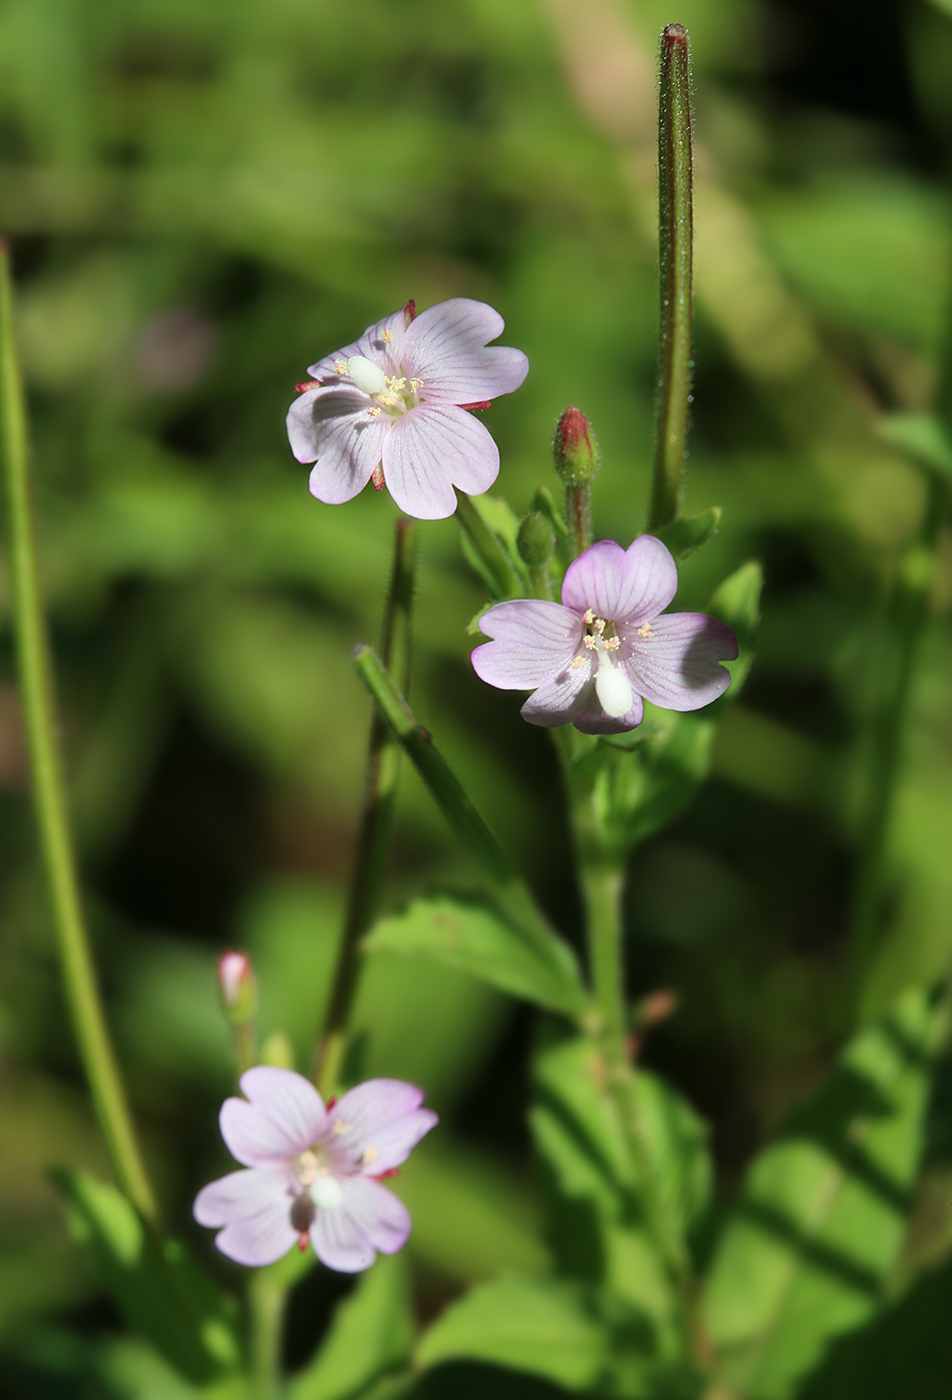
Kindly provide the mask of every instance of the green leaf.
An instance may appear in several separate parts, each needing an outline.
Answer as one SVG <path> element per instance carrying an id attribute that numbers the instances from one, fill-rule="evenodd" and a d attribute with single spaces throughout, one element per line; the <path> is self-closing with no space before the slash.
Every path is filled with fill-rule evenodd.
<path id="1" fill-rule="evenodd" d="M 204 1272 L 179 1241 L 155 1242 L 126 1198 L 114 1188 L 84 1174 L 59 1169 L 53 1177 L 66 1203 L 67 1221 L 73 1237 L 86 1248 L 104 1284 L 133 1330 L 139 1333 L 187 1379 L 205 1384 L 240 1365 L 240 1351 L 233 1300 Z"/>
<path id="2" fill-rule="evenodd" d="M 504 498 L 483 495 L 467 498 L 458 508 L 461 529 L 460 538 L 464 557 L 485 585 L 494 600 L 521 595 L 523 591 L 528 592 L 528 577 L 518 551 L 517 539 L 520 520 Z M 466 524 L 469 510 L 478 518 L 470 524 Z"/>
<path id="3" fill-rule="evenodd" d="M 720 507 L 712 507 L 696 515 L 680 518 L 654 532 L 657 538 L 665 544 L 679 564 L 683 562 L 695 551 L 710 540 L 719 530 L 722 511 Z"/>
<path id="4" fill-rule="evenodd" d="M 649 1314 L 674 1347 L 678 1339 L 666 1330 L 673 1317 L 674 1304 L 667 1275 L 644 1226 L 638 1184 L 614 1105 L 606 1093 L 597 1046 L 588 1036 L 554 1039 L 537 1055 L 534 1067 L 534 1101 L 529 1120 L 543 1169 L 548 1207 L 547 1233 L 561 1272 L 604 1284 Z M 686 1232 L 695 1227 L 708 1206 L 711 1170 L 706 1144 L 707 1130 L 688 1103 L 662 1079 L 641 1070 L 636 1079 L 639 1107 L 656 1179 Z"/>
<path id="5" fill-rule="evenodd" d="M 478 1288 L 446 1310 L 424 1336 L 416 1352 L 417 1364 L 426 1367 L 461 1359 L 493 1363 L 547 1378 L 570 1390 L 627 1396 L 633 1399 L 658 1395 L 653 1375 L 657 1367 L 657 1352 L 650 1323 L 630 1307 L 613 1307 L 603 1295 L 588 1285 L 559 1280 L 532 1280 L 514 1277 L 494 1281 Z"/>
<path id="6" fill-rule="evenodd" d="M 848 1047 L 837 1070 L 778 1140 L 757 1158 L 719 1243 L 706 1288 L 704 1308 L 709 1335 L 720 1356 L 719 1379 L 733 1393 L 762 1400 L 782 1400 L 814 1365 L 835 1336 L 861 1325 L 883 1305 L 882 1284 L 901 1243 L 920 1151 L 937 1018 L 923 992 L 907 993 L 891 1017 L 857 1037 Z"/>
<path id="7" fill-rule="evenodd" d="M 405 1255 L 380 1257 L 375 1265 L 361 1277 L 353 1293 L 337 1307 L 329 1332 L 311 1363 L 295 1377 L 288 1390 L 288 1400 L 349 1400 L 385 1373 L 399 1368 L 408 1360 L 413 1342 L 413 1320 L 410 1308 L 408 1270 Z"/>
<path id="8" fill-rule="evenodd" d="M 877 431 L 880 437 L 908 454 L 914 461 L 948 479 L 952 479 L 952 440 L 945 425 L 938 417 L 927 415 L 894 413 L 885 415 L 877 422 Z"/>
<path id="9" fill-rule="evenodd" d="M 697 715 L 656 711 L 655 731 L 627 752 L 610 743 L 600 743 L 590 759 L 598 768 L 593 790 L 593 804 L 609 848 L 620 855 L 629 851 L 682 814 L 709 772 L 711 743 L 715 727 L 713 720 Z M 646 720 L 652 708 L 646 705 Z"/>
<path id="10" fill-rule="evenodd" d="M 946 1400 L 952 1368 L 952 1329 L 948 1328 L 952 1309 L 952 1264 L 948 1264 L 921 1280 L 897 1302 L 864 1327 L 836 1341 L 817 1370 L 813 1372 L 798 1395 L 798 1400 Z"/>
<path id="11" fill-rule="evenodd" d="M 582 1014 L 588 1000 L 572 950 L 553 934 L 546 943 L 537 935 L 530 940 L 514 923 L 507 921 L 491 900 L 457 895 L 417 900 L 403 913 L 378 922 L 364 943 L 368 951 L 386 951 L 432 959 L 478 978 L 502 990 L 551 1010 L 571 1015 Z"/>

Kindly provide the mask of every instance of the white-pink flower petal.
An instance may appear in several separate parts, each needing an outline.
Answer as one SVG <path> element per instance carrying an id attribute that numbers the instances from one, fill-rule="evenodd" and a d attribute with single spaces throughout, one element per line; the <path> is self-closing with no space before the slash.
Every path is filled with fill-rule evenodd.
<path id="1" fill-rule="evenodd" d="M 384 438 L 382 458 L 385 482 L 399 508 L 409 515 L 421 519 L 443 519 L 453 514 L 457 504 L 454 485 L 470 494 L 483 494 L 497 478 L 499 467 L 498 448 L 486 428 L 471 415 L 458 407 L 421 404 L 394 422 Z"/>
<path id="2" fill-rule="evenodd" d="M 580 613 L 590 608 L 595 616 L 618 623 L 628 621 L 639 623 L 655 617 L 669 605 L 677 593 L 678 581 L 677 567 L 665 544 L 649 535 L 637 537 L 627 551 L 612 541 L 599 541 L 575 559 L 566 572 L 562 588 L 562 603 Z"/>
<path id="3" fill-rule="evenodd" d="M 417 1143 L 439 1120 L 432 1110 L 421 1108 L 423 1093 L 413 1085 L 391 1079 L 375 1079 L 367 1081 L 344 1094 L 331 1111 L 329 1133 L 336 1149 L 368 1176 L 376 1176 L 401 1165 Z"/>
<path id="4" fill-rule="evenodd" d="M 493 640 L 474 649 L 471 657 L 473 666 L 480 678 L 498 689 L 523 689 L 540 685 L 556 672 L 568 665 L 581 644 L 583 625 L 577 613 L 559 604 L 543 600 L 513 600 L 496 605 L 479 619 L 480 632 Z"/>
<path id="5" fill-rule="evenodd" d="M 342 1205 L 332 1209 L 318 1209 L 315 1219 L 310 1228 L 310 1239 L 318 1258 L 328 1267 L 337 1271 L 349 1273 L 359 1272 L 371 1266 L 377 1257 L 373 1245 Z"/>
<path id="6" fill-rule="evenodd" d="M 637 628 L 632 622 L 623 626 L 625 665 L 634 685 L 641 695 L 662 708 L 680 712 L 697 710 L 711 703 L 728 689 L 731 675 L 720 662 L 736 659 L 738 653 L 736 639 L 730 629 L 715 619 L 700 614 L 680 613 L 653 618 L 649 628 Z"/>
<path id="7" fill-rule="evenodd" d="M 518 389 L 528 374 L 528 361 L 523 352 L 509 347 L 489 347 L 488 342 L 497 338 L 505 328 L 503 318 L 488 304 L 464 298 L 454 298 L 429 308 L 418 315 L 406 332 L 403 350 L 404 365 L 408 373 L 422 380 L 424 398 L 428 403 L 463 404 L 485 401 Z"/>
<path id="8" fill-rule="evenodd" d="M 223 1105 L 220 1116 L 221 1132 L 228 1149 L 237 1160 L 248 1166 L 275 1165 L 306 1149 L 318 1137 L 325 1122 L 325 1109 L 320 1095 L 308 1080 L 293 1071 L 258 1065 L 240 1078 L 240 1086 L 247 1099 L 229 1098 Z"/>
<path id="9" fill-rule="evenodd" d="M 403 1202 L 390 1191 L 376 1181 L 362 1177 L 354 1177 L 343 1181 L 343 1208 L 361 1232 L 377 1251 L 386 1254 L 393 1254 L 403 1247 L 409 1237 L 411 1226 L 410 1216 Z"/>
<path id="10" fill-rule="evenodd" d="M 291 1182 L 287 1172 L 251 1169 L 236 1172 L 209 1184 L 199 1192 L 193 1207 L 194 1216 L 200 1225 L 221 1229 L 216 1238 L 217 1247 L 236 1262 L 251 1266 L 269 1264 L 286 1254 L 298 1237 L 290 1222 Z"/>

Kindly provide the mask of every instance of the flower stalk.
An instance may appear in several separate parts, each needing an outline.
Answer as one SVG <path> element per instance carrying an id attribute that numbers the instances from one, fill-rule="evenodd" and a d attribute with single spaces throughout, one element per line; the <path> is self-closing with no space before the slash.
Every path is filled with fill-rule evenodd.
<path id="1" fill-rule="evenodd" d="M 660 61 L 659 157 L 660 341 L 660 357 L 654 474 L 647 530 L 654 531 L 676 520 L 679 510 L 688 430 L 692 372 L 693 270 L 693 168 L 690 59 L 688 33 L 680 24 L 670 24 L 662 31 Z"/>
<path id="2" fill-rule="evenodd" d="M 358 944 L 375 919 L 383 880 L 398 785 L 401 750 L 382 714 L 375 708 L 371 721 L 363 809 L 336 972 L 323 1030 L 318 1062 L 317 1084 L 323 1094 L 328 1095 L 336 1088 L 346 1041 L 346 1032 L 357 984 L 359 965 Z M 381 631 L 381 653 L 385 665 L 392 670 L 400 689 L 405 693 L 409 687 L 411 665 L 412 615 L 418 551 L 418 527 L 414 521 L 401 517 L 395 524 L 393 564 Z"/>
<path id="3" fill-rule="evenodd" d="M 586 938 L 595 1012 L 594 1027 L 607 1088 L 626 1139 L 643 1203 L 648 1229 L 681 1303 L 687 1328 L 689 1305 L 689 1267 L 685 1246 L 676 1221 L 662 1191 L 648 1142 L 639 1103 L 637 1073 L 628 1053 L 622 903 L 624 887 L 624 862 L 606 850 L 595 812 L 590 783 L 581 776 L 575 755 L 575 740 L 568 726 L 552 730 L 568 798 L 586 918 Z"/>
<path id="4" fill-rule="evenodd" d="M 57 742 L 52 683 L 31 514 L 26 416 L 14 334 L 9 252 L 5 244 L 0 244 L 0 429 L 13 612 L 19 677 L 25 716 L 36 817 L 67 1003 L 95 1108 L 119 1186 L 145 1220 L 154 1221 L 157 1209 L 139 1150 L 102 1007 L 81 903 Z"/>

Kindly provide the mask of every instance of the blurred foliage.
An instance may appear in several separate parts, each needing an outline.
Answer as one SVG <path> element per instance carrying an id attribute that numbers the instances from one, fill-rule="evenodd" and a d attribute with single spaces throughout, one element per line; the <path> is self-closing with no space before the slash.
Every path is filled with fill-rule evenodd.
<path id="1" fill-rule="evenodd" d="M 395 512 L 385 493 L 333 509 L 313 502 L 284 442 L 283 413 L 307 365 L 404 302 L 473 295 L 497 305 L 532 366 L 525 387 L 486 415 L 503 454 L 500 490 L 520 517 L 549 476 L 551 426 L 571 401 L 596 425 L 604 462 L 595 493 L 596 533 L 626 542 L 643 526 L 650 470 L 656 339 L 654 65 L 657 28 L 675 17 L 692 30 L 697 114 L 697 373 L 686 511 L 722 510 L 717 534 L 683 561 L 679 607 L 700 609 L 729 575 L 739 618 L 750 601 L 750 558 L 763 565 L 762 620 L 743 693 L 717 719 L 667 717 L 679 797 L 633 835 L 628 904 L 632 998 L 676 988 L 680 1009 L 644 1045 L 648 1065 L 677 1083 L 684 1191 L 696 1254 L 723 1280 L 752 1194 L 801 1216 L 782 1188 L 783 1136 L 732 1205 L 748 1161 L 793 1110 L 823 1116 L 812 1097 L 843 1039 L 844 964 L 882 685 L 898 642 L 884 604 L 903 556 L 923 530 L 928 470 L 947 462 L 952 20 L 946 0 L 859 8 L 845 0 L 684 0 L 675 16 L 656 0 L 404 0 L 230 0 L 0 0 L 0 228 L 12 238 L 35 456 L 37 509 L 76 825 L 110 1015 L 168 1220 L 226 1283 L 238 1278 L 189 1221 L 193 1192 L 226 1164 L 214 1117 L 233 1080 L 228 1038 L 216 1001 L 214 958 L 227 943 L 248 949 L 262 978 L 262 1035 L 284 1031 L 304 1072 L 326 998 L 353 846 L 369 714 L 347 652 L 377 631 Z M 417 1317 L 427 1321 L 471 1281 L 481 1288 L 447 1312 L 416 1355 L 424 1374 L 370 1394 L 553 1397 L 552 1382 L 605 1394 L 683 1394 L 665 1359 L 664 1314 L 645 1297 L 638 1228 L 613 1213 L 582 1141 L 532 1120 L 542 1164 L 532 1169 L 526 1128 L 533 1019 L 456 956 L 439 965 L 393 952 L 381 931 L 361 989 L 351 1077 L 382 1072 L 420 1082 L 447 1125 L 406 1170 Z M 121 1335 L 121 1319 L 66 1234 L 48 1168 L 107 1175 L 65 1018 L 26 806 L 24 748 L 3 593 L 4 665 L 0 696 L 0 1334 L 12 1396 L 166 1399 L 195 1393 L 154 1351 Z M 469 670 L 466 622 L 485 602 L 448 521 L 425 528 L 412 703 L 567 937 L 578 937 L 578 905 L 546 736 L 518 721 L 515 697 L 485 690 Z M 885 925 L 861 993 L 866 1022 L 891 1011 L 898 993 L 945 977 L 952 954 L 951 530 L 941 519 L 882 871 Z M 927 1172 L 916 1196 L 914 1154 L 888 1181 L 916 1206 L 898 1265 L 903 1215 L 878 1236 L 875 1287 L 887 1310 L 837 1341 L 803 1394 L 927 1400 L 944 1392 L 952 1219 L 952 1118 L 946 1065 L 921 1131 Z M 381 1270 L 359 1284 L 311 1275 L 299 1282 L 284 1344 L 300 1395 L 349 1396 L 409 1355 L 413 1333 Z M 411 771 L 402 786 L 386 908 L 397 919 L 411 894 L 473 887 L 476 876 Z M 648 1380 L 590 1263 L 608 1248 L 616 1284 L 658 1332 Z M 569 1283 L 551 1281 L 548 1220 L 555 1191 L 579 1226 Z M 823 1226 L 804 1267 L 830 1284 Z M 798 1366 L 780 1358 L 768 1394 L 786 1394 Z M 365 1369 L 351 1355 L 356 1335 L 377 1337 Z M 704 1118 L 719 1184 L 708 1201 Z M 531 1349 L 538 1379 L 504 1370 Z M 317 1328 L 332 1328 L 323 1361 L 311 1361 Z M 889 1109 L 871 1133 L 888 1157 Z M 517 1358 L 509 1325 L 516 1313 L 526 1325 Z M 538 1049 L 536 1081 L 561 1052 Z"/>

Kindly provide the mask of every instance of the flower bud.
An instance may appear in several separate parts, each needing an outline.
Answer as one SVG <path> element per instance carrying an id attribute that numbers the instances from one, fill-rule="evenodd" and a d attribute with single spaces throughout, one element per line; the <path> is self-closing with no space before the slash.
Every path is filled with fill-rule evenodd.
<path id="1" fill-rule="evenodd" d="M 257 983 L 250 959 L 243 953 L 229 950 L 222 955 L 218 963 L 218 980 L 222 999 L 229 1022 L 236 1027 L 254 1020 L 257 1014 Z"/>
<path id="2" fill-rule="evenodd" d="M 540 569 L 545 567 L 552 555 L 555 541 L 552 526 L 541 512 L 531 512 L 523 520 L 520 525 L 517 538 L 517 547 L 521 559 L 531 569 Z"/>
<path id="3" fill-rule="evenodd" d="M 569 406 L 558 421 L 553 445 L 555 468 L 566 486 L 581 486 L 592 481 L 598 469 L 599 464 L 597 443 L 593 432 L 584 414 L 577 407 Z"/>

